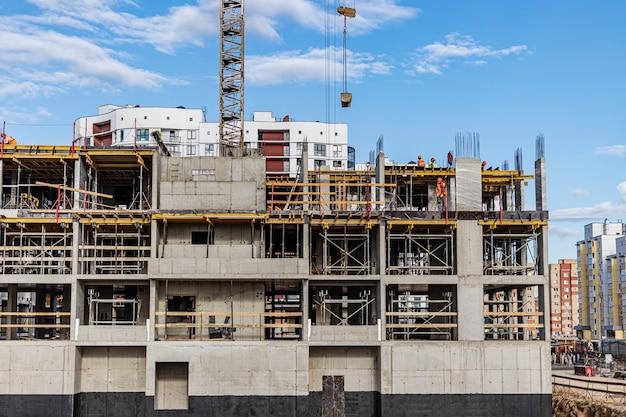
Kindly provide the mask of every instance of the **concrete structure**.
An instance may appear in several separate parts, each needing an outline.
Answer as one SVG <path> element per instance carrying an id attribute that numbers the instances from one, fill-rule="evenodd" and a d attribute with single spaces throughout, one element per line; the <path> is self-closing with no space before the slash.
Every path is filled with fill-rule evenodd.
<path id="1" fill-rule="evenodd" d="M 626 233 L 626 229 L 621 222 L 613 223 L 606 221 L 602 223 L 592 223 L 585 226 L 585 233 L 584 240 L 577 243 L 580 307 L 579 305 L 580 323 L 577 329 L 578 336 L 587 340 L 599 340 L 603 338 L 624 338 L 624 329 L 620 311 L 621 306 L 619 274 L 614 261 L 616 253 L 616 242 Z"/>
<path id="2" fill-rule="evenodd" d="M 104 105 L 100 107 L 97 115 L 80 117 L 74 123 L 74 144 L 82 146 L 107 147 L 156 147 L 154 135 L 157 131 L 173 156 L 219 156 L 219 122 L 206 122 L 204 111 L 199 109 Z M 303 144 L 307 143 L 310 150 L 309 170 L 324 167 L 337 170 L 354 169 L 354 149 L 348 147 L 348 129 L 346 124 L 300 121 L 296 121 L 287 116 L 278 120 L 269 112 L 254 112 L 252 120 L 244 122 L 244 140 L 247 148 L 266 157 L 268 172 L 279 174 L 287 174 L 295 178 L 298 174 Z"/>
<path id="3" fill-rule="evenodd" d="M 375 166 L 363 171 L 304 170 L 300 180 L 268 173 L 265 157 L 169 157 L 147 148 L 130 149 L 7 146 L 0 161 L 2 208 L 0 212 L 0 294 L 4 299 L 0 319 L 0 416 L 328 416 L 551 416 L 551 401 L 547 249 L 547 215 L 545 203 L 545 162 L 540 154 L 536 179 L 541 208 L 526 212 L 522 206 L 524 186 L 531 177 L 519 171 L 481 169 L 480 157 L 460 156 L 452 167 L 428 169 L 385 163 L 384 153 L 378 153 Z M 34 293 L 34 311 L 20 311 L 16 300 L 22 292 Z M 301 166 L 308 167 L 310 147 L 304 146 Z"/>
<path id="4" fill-rule="evenodd" d="M 555 264 L 550 264 L 550 290 L 551 312 L 551 331 L 553 336 L 576 336 L 576 327 L 579 325 L 578 309 L 579 304 L 578 289 L 578 268 L 576 260 L 564 259 Z"/>

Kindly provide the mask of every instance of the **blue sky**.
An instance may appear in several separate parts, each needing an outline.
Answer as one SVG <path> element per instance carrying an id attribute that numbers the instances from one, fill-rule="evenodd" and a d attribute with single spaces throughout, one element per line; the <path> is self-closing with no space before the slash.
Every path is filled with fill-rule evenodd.
<path id="1" fill-rule="evenodd" d="M 300 120 L 327 120 L 350 124 L 350 140 L 363 161 L 379 135 L 384 135 L 386 154 L 398 161 L 413 160 L 418 153 L 443 157 L 453 146 L 456 131 L 478 131 L 481 136 L 482 158 L 495 165 L 512 158 L 515 148 L 523 147 L 526 169 L 531 170 L 536 134 L 545 134 L 548 169 L 549 205 L 552 215 L 550 258 L 575 257 L 574 242 L 582 237 L 582 226 L 591 220 L 626 219 L 626 48 L 625 1 L 547 1 L 355 0 L 359 17 L 349 23 L 349 83 L 355 99 L 351 110 L 336 108 L 341 82 L 332 75 L 339 72 L 341 22 L 334 18 L 335 0 L 248 0 L 246 113 L 265 109 Z M 156 0 L 7 0 L 0 2 L 0 119 L 8 122 L 8 131 L 23 143 L 70 143 L 73 119 L 94 112 L 100 103 L 201 107 L 207 108 L 207 119 L 217 120 L 218 93 L 216 79 L 218 67 L 217 4 L 215 0 L 162 1 Z M 325 56 L 329 57 L 330 74 L 326 75 Z"/>

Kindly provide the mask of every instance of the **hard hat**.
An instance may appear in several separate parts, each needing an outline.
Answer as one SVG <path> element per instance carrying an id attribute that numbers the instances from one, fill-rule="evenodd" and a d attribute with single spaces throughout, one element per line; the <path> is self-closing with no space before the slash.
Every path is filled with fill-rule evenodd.
<path id="1" fill-rule="evenodd" d="M 420 155 L 419 154 L 418 159 L 422 159 L 424 158 Z"/>
<path id="2" fill-rule="evenodd" d="M 431 157 L 431 161 L 433 162 L 437 160 L 433 157 Z"/>

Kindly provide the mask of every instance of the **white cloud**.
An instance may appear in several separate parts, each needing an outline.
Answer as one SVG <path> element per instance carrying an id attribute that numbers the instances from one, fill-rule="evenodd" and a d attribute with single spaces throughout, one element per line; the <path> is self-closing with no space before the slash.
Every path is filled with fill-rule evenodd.
<path id="1" fill-rule="evenodd" d="M 589 195 L 589 191 L 585 189 L 581 188 L 577 188 L 572 191 L 573 198 L 581 198 L 586 196 Z"/>
<path id="2" fill-rule="evenodd" d="M 623 200 L 626 201 L 626 181 L 623 181 L 617 185 L 617 188 Z"/>
<path id="3" fill-rule="evenodd" d="M 48 16 L 63 17 L 71 19 L 68 24 L 78 21 L 86 21 L 107 31 L 113 33 L 118 41 L 150 44 L 160 51 L 171 53 L 178 47 L 186 45 L 202 45 L 206 38 L 217 34 L 219 14 L 219 0 L 196 0 L 195 3 L 171 7 L 164 14 L 148 16 L 140 16 L 126 10 L 120 11 L 121 6 L 130 5 L 132 9 L 141 7 L 140 2 L 113 0 L 28 0 L 32 3 L 44 10 Z M 274 40 L 280 39 L 279 26 L 286 20 L 319 32 L 325 32 L 325 22 L 329 22 L 328 27 L 341 30 L 340 18 L 329 4 L 328 8 L 320 7 L 319 0 L 247 0 L 246 5 L 246 29 L 263 37 Z M 397 0 L 363 0 L 358 4 L 357 18 L 350 22 L 350 33 L 356 35 L 365 33 L 378 29 L 390 22 L 397 23 L 415 16 L 420 12 L 417 8 L 399 5 Z"/>
<path id="4" fill-rule="evenodd" d="M 566 239 L 578 236 L 580 235 L 580 231 L 575 229 L 558 227 L 554 226 L 550 226 L 549 229 L 549 234 L 557 237 L 561 239 Z"/>
<path id="5" fill-rule="evenodd" d="M 562 221 L 585 220 L 601 220 L 607 218 L 623 218 L 626 214 L 626 181 L 622 181 L 616 187 L 621 201 L 605 201 L 591 206 L 583 207 L 578 207 L 552 210 L 550 216 L 552 220 Z"/>
<path id="6" fill-rule="evenodd" d="M 341 52 L 332 47 L 327 49 L 312 48 L 304 52 L 300 51 L 289 51 L 270 55 L 256 56 L 250 56 L 246 57 L 247 79 L 250 83 L 258 85 L 293 84 L 308 82 L 324 82 L 327 78 L 339 80 L 341 76 Z M 347 55 L 349 79 L 358 81 L 369 75 L 388 75 L 393 67 L 380 58 L 366 53 L 357 53 L 348 51 Z M 331 60 L 328 71 L 326 65 L 327 56 Z"/>
<path id="7" fill-rule="evenodd" d="M 607 155 L 621 157 L 626 157 L 626 145 L 611 145 L 609 146 L 601 146 L 594 149 L 594 154 L 601 155 Z"/>
<path id="8" fill-rule="evenodd" d="M 469 36 L 462 35 L 458 33 L 452 33 L 445 36 L 445 42 L 434 42 L 418 49 L 414 56 L 411 68 L 409 72 L 414 74 L 423 73 L 435 74 L 439 75 L 455 61 L 476 65 L 483 65 L 487 63 L 487 59 L 492 58 L 501 58 L 514 55 L 520 55 L 529 52 L 529 48 L 525 45 L 517 45 L 495 50 L 493 47 L 481 44 Z"/>

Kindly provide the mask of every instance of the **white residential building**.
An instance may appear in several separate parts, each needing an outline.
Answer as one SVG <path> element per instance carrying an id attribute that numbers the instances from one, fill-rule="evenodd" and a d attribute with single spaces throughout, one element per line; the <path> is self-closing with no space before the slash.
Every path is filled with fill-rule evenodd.
<path id="1" fill-rule="evenodd" d="M 611 307 L 614 295 L 610 270 L 607 266 L 608 258 L 616 254 L 616 242 L 625 232 L 624 224 L 620 222 L 614 223 L 606 221 L 602 223 L 592 223 L 585 226 L 585 235 L 583 241 L 578 242 L 578 263 L 580 315 L 579 335 L 588 340 L 598 340 L 604 337 L 614 337 L 618 334 L 622 334 L 621 323 L 614 323 Z"/>
<path id="2" fill-rule="evenodd" d="M 219 151 L 219 124 L 215 122 L 207 122 L 202 109 L 104 105 L 100 107 L 97 115 L 81 117 L 75 121 L 73 138 L 77 145 L 92 147 L 138 147 L 157 146 L 152 134 L 159 131 L 163 141 L 174 156 L 217 156 Z M 341 123 L 305 122 L 293 120 L 286 116 L 278 121 L 270 112 L 254 112 L 252 120 L 244 122 L 244 142 L 249 149 L 259 149 L 261 153 L 267 157 L 267 172 L 271 174 L 285 174 L 296 176 L 304 142 L 308 143 L 309 157 L 309 170 L 324 166 L 339 170 L 354 169 L 354 150 L 348 147 L 348 125 Z"/>

